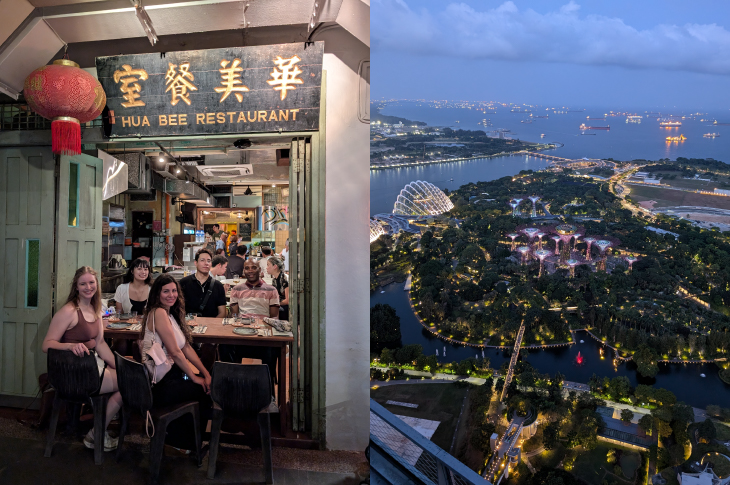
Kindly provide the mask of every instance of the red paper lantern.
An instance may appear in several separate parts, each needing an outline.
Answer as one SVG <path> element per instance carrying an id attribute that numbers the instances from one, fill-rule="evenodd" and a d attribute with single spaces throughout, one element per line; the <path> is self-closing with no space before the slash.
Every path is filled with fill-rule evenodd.
<path id="1" fill-rule="evenodd" d="M 98 117 L 106 104 L 106 96 L 100 83 L 89 73 L 79 68 L 78 63 L 65 59 L 59 59 L 49 65 L 36 69 L 25 80 L 23 94 L 32 111 L 52 121 L 52 151 L 57 154 L 72 155 L 81 153 L 80 123 L 88 122 Z"/>

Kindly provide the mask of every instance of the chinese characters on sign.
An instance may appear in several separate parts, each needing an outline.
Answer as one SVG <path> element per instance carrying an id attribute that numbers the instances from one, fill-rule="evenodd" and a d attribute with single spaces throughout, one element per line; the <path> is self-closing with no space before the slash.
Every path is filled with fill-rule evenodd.
<path id="1" fill-rule="evenodd" d="M 275 86 L 274 89 L 281 92 L 281 100 L 285 100 L 288 90 L 297 88 L 289 84 L 303 84 L 303 80 L 296 77 L 303 72 L 295 65 L 302 60 L 297 56 L 293 56 L 292 58 L 288 59 L 277 58 L 274 63 L 280 70 L 275 68 L 271 73 L 272 80 L 266 81 L 270 85 Z"/>
<path id="2" fill-rule="evenodd" d="M 171 105 L 174 106 L 181 100 L 185 102 L 189 107 L 191 103 L 189 98 L 188 91 L 197 91 L 197 87 L 190 82 L 194 80 L 193 74 L 189 72 L 190 67 L 190 63 L 181 63 L 177 72 L 176 71 L 177 65 L 170 63 L 165 79 L 166 86 L 168 86 L 165 92 L 172 91 Z"/>
<path id="3" fill-rule="evenodd" d="M 97 59 L 97 73 L 106 94 L 108 108 L 115 111 L 115 117 L 109 130 L 109 137 L 132 135 L 215 133 L 229 133 L 312 130 L 318 128 L 322 77 L 323 43 L 316 42 L 309 44 L 289 44 L 179 52 L 103 57 Z"/>
<path id="4" fill-rule="evenodd" d="M 124 95 L 125 102 L 120 104 L 125 108 L 145 106 L 145 103 L 139 99 L 141 96 L 141 85 L 137 82 L 140 80 L 148 80 L 148 73 L 143 69 L 134 69 L 129 65 L 122 65 L 122 70 L 118 70 L 114 72 L 114 79 L 115 83 L 121 83 L 120 90 Z"/>
<path id="5" fill-rule="evenodd" d="M 222 86 L 214 88 L 214 91 L 218 93 L 224 93 L 221 97 L 219 102 L 221 103 L 233 92 L 239 103 L 243 101 L 243 96 L 240 92 L 248 92 L 249 90 L 247 86 L 243 85 L 240 79 L 240 72 L 244 70 L 240 66 L 241 59 L 236 58 L 228 69 L 229 60 L 222 60 L 220 64 L 223 69 L 219 69 L 222 79 Z"/>

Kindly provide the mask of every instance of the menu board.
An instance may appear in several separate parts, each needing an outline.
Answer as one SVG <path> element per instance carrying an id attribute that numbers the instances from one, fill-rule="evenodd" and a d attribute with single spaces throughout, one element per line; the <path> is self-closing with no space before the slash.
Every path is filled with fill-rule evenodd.
<path id="1" fill-rule="evenodd" d="M 247 242 L 252 240 L 252 223 L 238 223 L 238 233 L 239 241 Z"/>

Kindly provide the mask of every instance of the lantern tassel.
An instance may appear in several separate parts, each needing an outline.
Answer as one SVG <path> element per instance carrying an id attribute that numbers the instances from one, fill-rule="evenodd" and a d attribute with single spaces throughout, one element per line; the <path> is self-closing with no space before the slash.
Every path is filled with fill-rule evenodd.
<path id="1" fill-rule="evenodd" d="M 52 150 L 54 154 L 69 155 L 77 155 L 81 153 L 81 133 L 79 121 L 74 118 L 68 117 L 58 117 L 53 120 L 52 125 Z"/>

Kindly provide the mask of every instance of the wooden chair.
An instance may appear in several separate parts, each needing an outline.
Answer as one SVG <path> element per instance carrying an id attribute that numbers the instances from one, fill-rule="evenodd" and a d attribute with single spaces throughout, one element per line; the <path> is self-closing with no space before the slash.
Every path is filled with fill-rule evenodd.
<path id="1" fill-rule="evenodd" d="M 158 481 L 164 449 L 166 430 L 170 422 L 186 414 L 191 414 L 193 418 L 196 448 L 197 466 L 202 466 L 201 441 L 199 422 L 199 402 L 189 402 L 163 408 L 154 408 L 151 384 L 146 366 L 122 356 L 115 352 L 118 385 L 123 400 L 122 417 L 117 454 L 117 462 L 121 457 L 123 444 L 132 411 L 138 412 L 146 419 L 149 410 L 154 426 L 154 434 L 151 439 L 150 454 L 150 470 L 153 483 Z"/>
<path id="2" fill-rule="evenodd" d="M 279 412 L 272 400 L 272 391 L 268 365 L 245 365 L 229 363 L 215 362 L 213 369 L 211 396 L 214 403 L 212 417 L 210 451 L 208 467 L 208 478 L 213 479 L 215 475 L 217 456 L 220 440 L 221 425 L 224 417 L 231 417 L 247 420 L 257 419 L 260 431 L 264 463 L 265 482 L 273 485 L 273 469 L 271 445 L 271 430 L 269 412 Z"/>
<path id="3" fill-rule="evenodd" d="M 104 453 L 105 422 L 108 394 L 98 394 L 100 386 L 100 377 L 95 356 L 91 354 L 84 354 L 81 358 L 70 351 L 53 349 L 49 349 L 47 355 L 48 381 L 55 390 L 55 394 L 44 456 L 51 457 L 58 420 L 61 408 L 70 403 L 79 404 L 91 402 L 94 416 L 94 456 L 95 464 L 99 465 L 103 463 Z"/>

